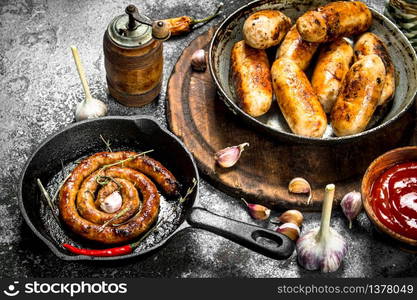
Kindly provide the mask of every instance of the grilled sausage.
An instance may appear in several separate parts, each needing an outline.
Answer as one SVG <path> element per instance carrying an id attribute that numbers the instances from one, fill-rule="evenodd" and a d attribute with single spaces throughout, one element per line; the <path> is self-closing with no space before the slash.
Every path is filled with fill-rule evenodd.
<path id="1" fill-rule="evenodd" d="M 250 46 L 257 49 L 265 49 L 277 45 L 283 38 L 291 26 L 291 19 L 284 14 L 277 10 L 264 10 L 253 13 L 245 21 L 243 27 L 243 36 L 246 43 Z"/>
<path id="2" fill-rule="evenodd" d="M 358 61 L 354 63 L 346 75 L 343 81 L 342 88 L 333 107 L 331 115 L 332 126 L 335 134 L 338 136 L 344 136 L 356 134 L 365 130 L 377 106 L 381 95 L 385 80 L 385 68 L 383 63 L 379 56 L 373 54 L 364 57 Z"/>
<path id="3" fill-rule="evenodd" d="M 348 71 L 353 58 L 353 50 L 350 44 L 344 39 L 340 39 L 325 45 L 320 51 L 319 57 L 312 76 L 312 85 L 325 112 L 330 113 L 338 95 L 341 87 L 343 78 Z"/>
<path id="4" fill-rule="evenodd" d="M 311 42 L 326 42 L 335 40 L 344 36 L 349 36 L 359 34 L 368 30 L 372 23 L 372 14 L 368 7 L 363 3 L 359 1 L 337 1 L 307 12 L 296 21 L 297 28 L 304 40 Z"/>
<path id="5" fill-rule="evenodd" d="M 59 199 L 59 210 L 62 221 L 75 233 L 87 239 L 107 244 L 127 242 L 147 231 L 156 220 L 158 216 L 160 199 L 156 186 L 143 172 L 156 181 L 167 195 L 179 195 L 179 184 L 171 172 L 155 160 L 146 156 L 139 156 L 134 152 L 120 151 L 122 152 L 103 152 L 95 154 L 83 160 L 73 171 L 60 190 Z M 116 223 L 120 226 L 103 226 L 103 222 L 112 220 L 117 212 L 112 215 L 99 210 L 95 204 L 94 197 L 98 188 L 97 176 L 106 176 L 113 179 L 119 184 L 123 200 L 122 208 L 128 209 L 125 214 L 110 223 L 114 225 Z M 114 192 L 116 187 L 108 185 L 98 191 L 98 197 Z M 139 190 L 143 200 L 141 206 L 137 189 Z M 103 169 L 104 165 L 116 164 Z M 124 164 L 119 164 L 122 160 Z"/>
<path id="6" fill-rule="evenodd" d="M 294 25 L 286 35 L 283 41 L 278 49 L 276 54 L 276 58 L 280 58 L 285 57 L 293 60 L 302 70 L 306 70 L 312 58 L 318 47 L 319 43 L 311 43 L 306 41 L 302 39 L 295 25 Z"/>
<path id="7" fill-rule="evenodd" d="M 265 50 L 259 49 L 255 49 L 249 46 L 242 40 L 236 43 L 232 48 L 231 59 L 232 77 L 238 99 L 238 104 L 245 112 L 254 117 L 260 116 L 266 113 L 270 108 L 272 101 L 272 87 L 269 62 Z"/>
<path id="8" fill-rule="evenodd" d="M 355 44 L 354 49 L 355 57 L 355 61 L 359 60 L 365 56 L 371 54 L 375 54 L 379 56 L 382 60 L 384 64 L 386 72 L 385 82 L 381 97 L 378 104 L 383 105 L 391 99 L 394 94 L 395 90 L 395 72 L 394 65 L 383 41 L 376 35 L 368 32 L 364 34 L 359 38 Z"/>
<path id="9" fill-rule="evenodd" d="M 279 106 L 291 130 L 296 134 L 309 137 L 322 137 L 327 126 L 327 120 L 326 115 L 306 75 L 293 60 L 286 58 L 280 58 L 274 62 L 271 72 L 273 80 L 273 85 Z"/>
<path id="10" fill-rule="evenodd" d="M 76 202 L 76 206 L 81 217 L 97 224 L 102 224 L 108 221 L 111 223 L 121 223 L 132 217 L 137 211 L 139 209 L 140 201 L 137 191 L 129 181 L 121 178 L 116 178 L 114 182 L 110 182 L 98 191 L 97 200 L 94 199 L 94 193 L 92 193 L 98 189 L 97 177 L 100 173 L 100 171 L 96 171 L 91 174 L 82 184 L 77 194 Z M 112 220 L 114 214 L 105 212 L 99 209 L 99 205 L 104 199 L 115 191 L 119 191 L 123 200 L 120 210 L 127 210 L 125 214 L 116 220 Z"/>

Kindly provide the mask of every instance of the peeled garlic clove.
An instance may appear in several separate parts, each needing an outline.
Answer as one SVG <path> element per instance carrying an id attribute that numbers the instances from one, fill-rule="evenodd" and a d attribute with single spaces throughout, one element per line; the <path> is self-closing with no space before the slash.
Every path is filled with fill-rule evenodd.
<path id="1" fill-rule="evenodd" d="M 103 211 L 109 213 L 113 213 L 117 211 L 121 208 L 122 204 L 122 198 L 119 192 L 117 191 L 114 192 L 108 196 L 101 202 L 100 207 Z"/>
<path id="2" fill-rule="evenodd" d="M 298 239 L 300 234 L 300 230 L 298 226 L 296 224 L 292 223 L 285 223 L 278 227 L 276 231 L 281 233 L 285 235 L 294 241 Z"/>
<path id="3" fill-rule="evenodd" d="M 362 204 L 361 193 L 354 191 L 346 194 L 343 198 L 340 205 L 341 205 L 343 211 L 346 217 L 349 221 L 349 228 L 352 228 L 352 222 L 358 215 L 362 209 Z"/>
<path id="4" fill-rule="evenodd" d="M 214 158 L 219 165 L 224 168 L 227 168 L 231 167 L 236 164 L 240 157 L 242 152 L 244 151 L 244 147 L 249 146 L 249 143 L 242 143 L 242 144 L 235 146 L 228 147 L 219 151 L 215 153 Z"/>
<path id="5" fill-rule="evenodd" d="M 301 212 L 297 210 L 288 210 L 281 214 L 281 216 L 277 219 L 282 223 L 292 223 L 299 227 L 301 227 L 303 220 L 303 216 Z"/>
<path id="6" fill-rule="evenodd" d="M 192 55 L 191 60 L 191 65 L 194 70 L 199 71 L 205 71 L 207 66 L 206 59 L 205 51 L 202 49 L 198 49 L 200 50 L 196 50 Z"/>
<path id="7" fill-rule="evenodd" d="M 304 180 L 306 179 L 300 177 L 296 177 L 289 182 L 288 190 L 293 193 L 310 193 L 311 189 L 311 187 L 307 180 Z"/>
<path id="8" fill-rule="evenodd" d="M 242 197 L 242 200 L 248 208 L 250 214 L 252 218 L 259 220 L 265 220 L 269 218 L 271 211 L 271 210 L 264 206 L 257 204 L 253 204 L 247 203 Z"/>

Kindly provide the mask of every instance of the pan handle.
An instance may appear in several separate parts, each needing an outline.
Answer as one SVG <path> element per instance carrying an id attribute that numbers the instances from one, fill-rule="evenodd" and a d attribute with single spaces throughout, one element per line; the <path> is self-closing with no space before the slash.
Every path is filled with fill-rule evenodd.
<path id="1" fill-rule="evenodd" d="M 197 207 L 192 209 L 188 217 L 188 222 L 195 227 L 207 230 L 227 238 L 248 248 L 272 258 L 277 259 L 284 259 L 289 257 L 293 253 L 295 245 L 288 237 L 282 234 L 257 226 L 242 222 L 218 215 L 207 210 L 206 209 Z"/>

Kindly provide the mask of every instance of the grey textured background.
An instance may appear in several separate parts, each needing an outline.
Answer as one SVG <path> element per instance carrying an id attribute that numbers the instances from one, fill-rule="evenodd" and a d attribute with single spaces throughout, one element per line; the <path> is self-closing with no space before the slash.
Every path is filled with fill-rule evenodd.
<path id="1" fill-rule="evenodd" d="M 124 115 L 147 114 L 155 116 L 161 123 L 166 124 L 165 111 L 165 90 L 168 77 L 181 51 L 197 36 L 248 1 L 225 1 L 225 8 L 221 17 L 186 36 L 166 42 L 164 48 L 165 63 L 164 70 L 164 83 L 161 96 L 157 101 L 142 108 L 125 108 L 106 96 L 105 74 L 103 65 L 102 36 L 107 25 L 113 17 L 123 12 L 128 2 L 120 1 L 55 1 L 35 0 L 7 1 L 1 0 L 0 5 L 0 220 L 0 277 L 7 277 L 220 277 L 284 277 L 329 276 L 346 277 L 417 276 L 417 256 L 399 251 L 376 233 L 363 212 L 350 231 L 347 224 L 340 211 L 336 211 L 331 224 L 345 236 L 350 248 L 343 266 L 338 272 L 328 275 L 305 271 L 297 265 L 295 255 L 284 261 L 276 261 L 255 253 L 223 238 L 198 229 L 190 229 L 178 235 L 162 249 L 144 258 L 108 263 L 80 263 L 59 261 L 31 232 L 23 221 L 18 208 L 16 195 L 17 179 L 24 163 L 30 154 L 45 137 L 74 121 L 73 111 L 76 103 L 82 99 L 82 89 L 73 63 L 69 45 L 77 45 L 89 79 L 93 95 L 109 104 L 109 115 Z M 164 18 L 183 15 L 201 17 L 215 9 L 219 0 L 163 0 L 151 1 L 136 2 L 141 10 L 153 18 Z M 201 185 L 201 196 L 203 205 L 214 212 L 248 222 L 252 222 L 240 201 L 226 196 L 202 180 Z M 319 214 L 308 213 L 303 231 L 318 225 Z M 366 1 L 379 10 L 383 10 L 383 1 Z M 269 226 L 265 223 L 257 222 L 262 226 Z"/>

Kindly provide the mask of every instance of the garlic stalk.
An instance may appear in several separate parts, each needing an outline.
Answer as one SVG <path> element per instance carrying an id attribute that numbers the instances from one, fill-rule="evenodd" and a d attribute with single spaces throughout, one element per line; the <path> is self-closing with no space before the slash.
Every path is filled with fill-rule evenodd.
<path id="1" fill-rule="evenodd" d="M 349 221 L 349 229 L 353 228 L 352 227 L 352 222 L 358 215 L 362 209 L 362 204 L 361 193 L 354 191 L 346 194 L 343 198 L 340 204 L 344 214 Z"/>
<path id="2" fill-rule="evenodd" d="M 219 165 L 224 168 L 228 168 L 231 167 L 236 164 L 240 157 L 246 146 L 249 146 L 249 143 L 242 143 L 242 144 L 235 146 L 228 147 L 219 151 L 215 153 L 214 158 Z"/>
<path id="3" fill-rule="evenodd" d="M 106 115 L 108 110 L 107 105 L 101 101 L 92 97 L 90 91 L 86 78 L 84 69 L 81 62 L 77 48 L 73 45 L 71 48 L 73 56 L 77 69 L 84 91 L 85 99 L 81 102 L 77 104 L 75 115 L 76 121 L 80 121 L 82 120 L 101 117 Z"/>
<path id="4" fill-rule="evenodd" d="M 298 239 L 296 246 L 298 257 L 298 261 L 300 265 L 309 270 L 316 270 L 320 269 L 323 272 L 333 272 L 338 269 L 347 251 L 347 246 L 345 241 L 342 236 L 330 227 L 330 221 L 335 190 L 335 187 L 332 183 L 326 186 L 321 219 L 321 227 L 309 231 Z"/>
<path id="5" fill-rule="evenodd" d="M 264 206 L 258 204 L 254 204 L 248 203 L 245 199 L 241 198 L 241 199 L 245 204 L 248 207 L 249 213 L 250 214 L 252 218 L 259 220 L 265 220 L 269 218 L 271 211 L 271 210 Z"/>

